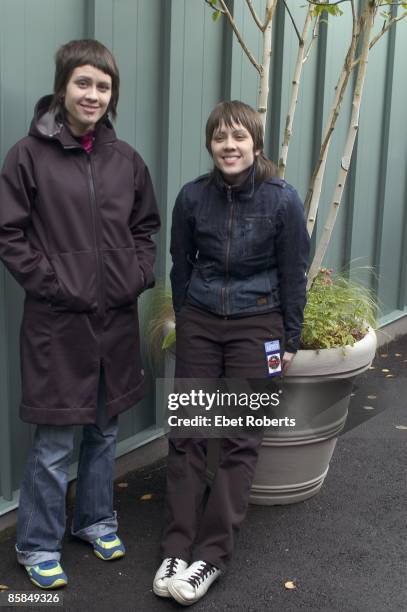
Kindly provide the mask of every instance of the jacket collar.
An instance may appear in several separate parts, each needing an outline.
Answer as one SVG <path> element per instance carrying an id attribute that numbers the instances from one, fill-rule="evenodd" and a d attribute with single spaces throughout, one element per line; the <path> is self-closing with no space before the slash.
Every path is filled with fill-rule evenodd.
<path id="1" fill-rule="evenodd" d="M 236 194 L 236 197 L 241 200 L 248 200 L 253 197 L 255 189 L 255 165 L 253 164 L 249 170 L 248 173 L 243 182 L 238 185 L 231 185 L 226 182 L 225 181 L 221 172 L 215 167 L 212 173 L 213 180 L 217 188 L 226 195 Z"/>
<path id="2" fill-rule="evenodd" d="M 29 130 L 29 134 L 36 137 L 53 140 L 58 140 L 64 148 L 82 148 L 81 144 L 76 139 L 64 123 L 61 112 L 49 110 L 50 105 L 53 95 L 48 95 L 41 98 L 37 103 L 35 107 L 34 114 Z M 108 117 L 99 121 L 95 129 L 95 144 L 104 144 L 114 142 L 117 138 L 113 127 Z"/>

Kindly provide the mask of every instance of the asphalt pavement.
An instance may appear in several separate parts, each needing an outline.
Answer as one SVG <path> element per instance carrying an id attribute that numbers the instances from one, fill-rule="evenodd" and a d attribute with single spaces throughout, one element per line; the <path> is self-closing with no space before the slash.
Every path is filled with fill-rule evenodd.
<path id="1" fill-rule="evenodd" d="M 406 482 L 407 447 L 407 335 L 380 349 L 371 369 L 359 377 L 351 403 L 347 429 L 339 438 L 327 478 L 319 494 L 307 501 L 292 505 L 268 507 L 251 506 L 239 537 L 236 553 L 229 570 L 194 607 L 195 611 L 275 612 L 402 612 L 407 609 Z M 63 552 L 63 566 L 69 577 L 69 585 L 63 590 L 64 602 L 60 609 L 72 611 L 169 612 L 183 608 L 171 600 L 156 598 L 151 589 L 152 578 L 159 563 L 159 544 L 163 513 L 165 485 L 165 460 L 128 474 L 115 483 L 115 502 L 120 524 L 119 533 L 126 545 L 127 554 L 124 559 L 109 563 L 97 559 L 89 546 L 66 535 Z M 13 591 L 41 592 L 30 583 L 24 571 L 15 560 L 13 531 L 9 530 L 0 535 L 0 584 Z M 24 610 L 46 610 L 48 606 L 33 607 L 25 605 Z M 286 588 L 287 582 L 296 588 Z"/>

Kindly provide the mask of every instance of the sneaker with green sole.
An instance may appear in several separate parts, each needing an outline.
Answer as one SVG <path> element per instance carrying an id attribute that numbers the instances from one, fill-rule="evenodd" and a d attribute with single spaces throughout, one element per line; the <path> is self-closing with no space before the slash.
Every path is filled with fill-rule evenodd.
<path id="1" fill-rule="evenodd" d="M 112 533 L 100 537 L 93 541 L 92 543 L 95 555 L 99 558 L 103 560 L 108 561 L 118 559 L 125 555 L 125 548 L 121 540 L 116 533 Z"/>
<path id="2" fill-rule="evenodd" d="M 55 589 L 63 587 L 67 585 L 68 579 L 59 562 L 55 560 L 49 560 L 33 565 L 26 565 L 25 568 L 29 576 L 32 583 L 38 587 L 44 589 Z"/>

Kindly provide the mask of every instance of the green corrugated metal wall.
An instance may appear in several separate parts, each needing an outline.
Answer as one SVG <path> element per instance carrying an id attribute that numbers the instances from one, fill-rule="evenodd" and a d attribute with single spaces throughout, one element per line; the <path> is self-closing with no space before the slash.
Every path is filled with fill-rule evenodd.
<path id="1" fill-rule="evenodd" d="M 161 208 L 164 226 L 159 239 L 158 274 L 163 279 L 169 273 L 168 241 L 171 210 L 177 192 L 183 183 L 210 168 L 210 160 L 204 148 L 203 126 L 213 105 L 222 98 L 239 98 L 255 106 L 258 86 L 257 76 L 225 22 L 213 23 L 210 10 L 202 0 L 0 0 L 0 152 L 2 160 L 11 145 L 26 133 L 35 101 L 52 88 L 53 54 L 59 45 L 73 38 L 92 37 L 99 39 L 114 51 L 120 68 L 122 81 L 117 128 L 119 136 L 136 146 L 150 167 Z M 376 275 L 368 274 L 383 304 L 383 320 L 393 320 L 407 311 L 407 174 L 407 144 L 405 60 L 407 53 L 407 23 L 402 22 L 372 50 L 355 157 L 334 237 L 326 263 L 336 268 L 374 266 Z M 23 294 L 0 264 L 0 512 L 14 506 L 24 460 L 32 436 L 31 428 L 21 423 L 17 415 L 20 391 L 18 341 Z M 306 81 L 299 98 L 286 178 L 304 195 L 341 62 L 341 54 L 347 43 L 349 16 L 345 8 L 344 16 L 323 26 L 316 46 L 304 68 Z M 272 104 L 266 135 L 268 149 L 276 159 L 281 141 L 296 51 L 296 40 L 290 20 L 280 7 L 275 18 L 273 40 L 274 47 L 270 97 Z M 119 452 L 125 452 L 158 433 L 152 396 L 122 417 Z M 327 211 L 345 138 L 345 125 L 350 113 L 350 91 L 344 101 L 344 115 L 338 123 L 331 148 L 336 163 L 329 163 L 321 204 L 322 217 Z M 260 42 L 244 0 L 229 1 L 237 21 L 253 51 L 260 56 Z M 142 299 L 141 320 L 144 329 L 149 295 Z M 300 22 L 305 10 L 299 1 L 292 14 Z M 265 0 L 253 2 L 259 14 L 263 14 Z"/>

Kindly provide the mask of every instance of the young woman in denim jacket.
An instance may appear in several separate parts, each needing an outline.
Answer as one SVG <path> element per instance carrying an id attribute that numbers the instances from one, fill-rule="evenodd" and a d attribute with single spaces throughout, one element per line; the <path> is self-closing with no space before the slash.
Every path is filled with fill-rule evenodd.
<path id="1" fill-rule="evenodd" d="M 229 379 L 265 379 L 271 370 L 266 342 L 279 341 L 279 350 L 272 357 L 273 365 L 281 358 L 283 372 L 287 370 L 298 348 L 304 308 L 309 244 L 302 204 L 294 188 L 282 180 L 274 178 L 275 165 L 263 154 L 263 128 L 259 114 L 241 101 L 219 103 L 209 116 L 206 127 L 206 146 L 214 162 L 214 171 L 185 185 L 178 195 L 173 214 L 171 249 L 173 264 L 171 275 L 174 308 L 176 315 L 176 378 Z M 198 601 L 226 568 L 232 554 L 235 538 L 246 512 L 261 436 L 222 438 L 219 464 L 206 500 L 206 439 L 170 437 L 167 474 L 166 520 L 162 542 L 163 561 L 154 578 L 153 589 L 157 595 L 174 599 L 185 606 Z"/>

